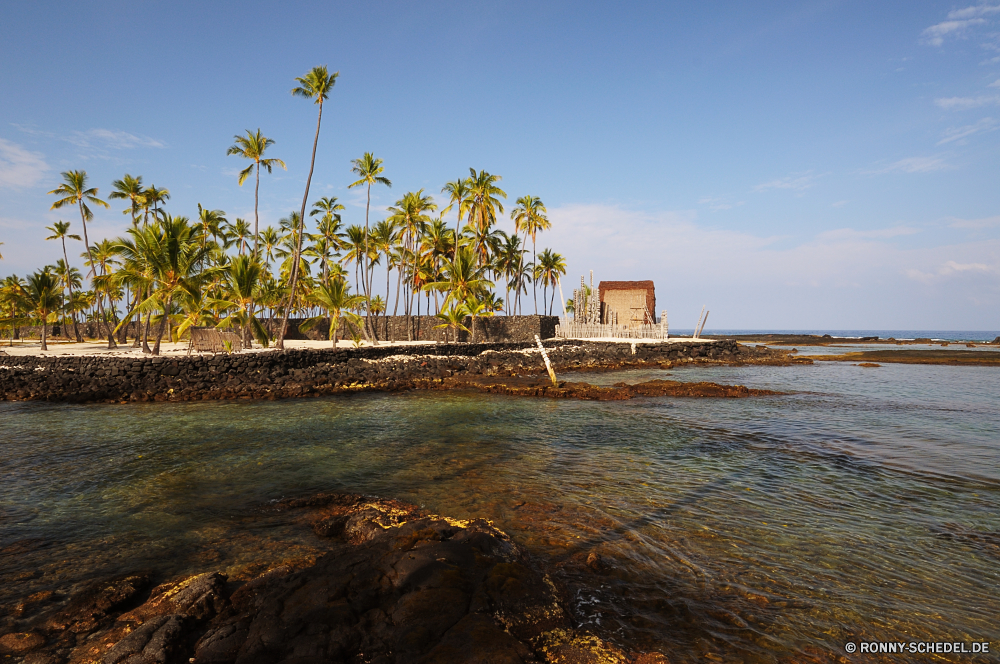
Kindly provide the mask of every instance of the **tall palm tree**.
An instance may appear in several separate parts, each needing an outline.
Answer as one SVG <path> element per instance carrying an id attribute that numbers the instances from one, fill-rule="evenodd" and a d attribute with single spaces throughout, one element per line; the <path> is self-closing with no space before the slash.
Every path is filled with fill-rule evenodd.
<path id="1" fill-rule="evenodd" d="M 23 308 L 32 315 L 32 317 L 40 322 L 42 328 L 41 335 L 41 351 L 47 351 L 47 324 L 51 322 L 59 303 L 58 283 L 54 275 L 46 270 L 40 270 L 29 277 L 26 287 L 21 294 Z"/>
<path id="2" fill-rule="evenodd" d="M 564 257 L 548 248 L 538 255 L 538 263 L 534 270 L 536 281 L 541 280 L 543 284 L 543 311 L 545 307 L 546 292 L 545 290 L 548 286 L 552 286 L 552 296 L 548 308 L 548 315 L 552 315 L 552 310 L 554 303 L 554 297 L 557 284 L 561 275 L 565 275 L 566 271 L 566 263 Z"/>
<path id="3" fill-rule="evenodd" d="M 57 221 L 52 227 L 46 227 L 52 234 L 45 240 L 61 240 L 61 243 L 64 256 L 64 260 L 67 270 L 65 285 L 68 290 L 69 296 L 69 300 L 73 301 L 73 281 L 70 277 L 68 268 L 69 264 L 65 242 L 67 238 L 81 241 L 81 236 L 74 234 L 69 234 L 70 222 Z M 78 343 L 83 341 L 78 329 L 75 312 L 72 314 L 73 329 L 74 337 Z"/>
<path id="4" fill-rule="evenodd" d="M 532 240 L 532 263 L 536 265 L 536 236 L 539 231 L 552 227 L 546 215 L 546 209 L 540 198 L 532 196 L 523 196 L 516 201 L 517 207 L 512 211 L 511 216 L 515 224 L 515 233 L 524 232 L 526 241 L 529 234 Z M 536 316 L 538 314 L 537 303 L 537 287 L 533 279 L 533 292 Z"/>
<path id="5" fill-rule="evenodd" d="M 164 188 L 158 188 L 154 185 L 150 185 L 142 194 L 142 206 L 144 210 L 144 224 L 148 221 L 149 208 L 152 207 L 154 220 L 158 218 L 161 212 L 159 206 L 167 201 L 170 197 L 170 193 L 168 189 Z"/>
<path id="6" fill-rule="evenodd" d="M 471 191 L 468 179 L 463 179 L 459 178 L 454 181 L 446 183 L 440 192 L 449 195 L 449 201 L 447 206 L 442 212 L 442 216 L 448 212 L 453 206 L 457 208 L 457 220 L 455 230 L 456 239 L 461 233 L 461 226 L 462 218 L 470 204 L 470 198 Z"/>
<path id="7" fill-rule="evenodd" d="M 391 188 L 392 184 L 390 180 L 382 175 L 384 169 L 382 159 L 375 158 L 371 152 L 365 152 L 362 158 L 352 160 L 352 172 L 360 178 L 348 186 L 349 189 L 359 186 L 365 185 L 367 190 L 366 217 L 365 230 L 367 239 L 369 234 L 370 191 L 373 184 L 381 184 Z M 366 265 L 364 270 L 365 274 L 364 294 L 370 297 L 371 289 L 371 281 L 370 266 Z M 364 254 L 368 255 L 368 247 L 366 246 Z"/>
<path id="8" fill-rule="evenodd" d="M 18 275 L 9 275 L 0 284 L 0 307 L 5 315 L 4 323 L 10 327 L 9 346 L 13 346 L 13 339 L 17 333 L 19 313 L 23 311 L 24 304 L 23 295 L 26 284 Z"/>
<path id="9" fill-rule="evenodd" d="M 328 252 L 336 253 L 343 247 L 343 235 L 339 230 L 341 222 L 341 218 L 338 212 L 345 210 L 344 206 L 337 202 L 337 197 L 323 197 L 314 203 L 310 216 L 322 215 L 317 223 L 318 236 L 324 241 L 324 245 Z M 323 281 L 327 282 L 329 275 L 329 256 L 324 252 L 323 257 Z"/>
<path id="10" fill-rule="evenodd" d="M 470 176 L 466 182 L 470 190 L 469 215 L 469 224 L 485 230 L 496 224 L 497 220 L 497 213 L 502 214 L 504 210 L 499 198 L 506 198 L 507 194 L 495 184 L 503 178 L 498 175 L 493 175 L 483 170 L 477 174 L 474 168 L 470 168 Z"/>
<path id="11" fill-rule="evenodd" d="M 405 301 L 405 312 L 408 318 L 407 323 L 408 340 L 413 341 L 411 320 L 413 285 L 413 281 L 417 276 L 418 253 L 417 248 L 419 239 L 430 218 L 427 213 L 438 209 L 430 195 L 424 195 L 423 188 L 416 192 L 409 192 L 393 206 L 387 209 L 390 213 L 389 220 L 401 229 L 404 251 L 410 252 L 412 256 L 407 286 L 409 295 Z"/>
<path id="12" fill-rule="evenodd" d="M 252 161 L 250 165 L 238 174 L 238 185 L 241 187 L 252 171 L 256 170 L 255 189 L 254 255 L 258 255 L 258 243 L 259 221 L 258 207 L 259 195 L 259 178 L 261 166 L 271 173 L 274 165 L 287 169 L 285 164 L 281 159 L 273 158 L 264 158 L 264 153 L 269 146 L 274 144 L 274 140 L 262 135 L 260 128 L 255 133 L 251 133 L 249 129 L 245 130 L 246 136 L 234 135 L 235 143 L 227 149 L 227 155 L 236 155 Z"/>
<path id="13" fill-rule="evenodd" d="M 123 214 L 131 214 L 133 226 L 137 225 L 138 221 L 137 216 L 142 207 L 144 191 L 142 185 L 142 176 L 133 176 L 127 173 L 121 180 L 113 180 L 112 185 L 113 190 L 109 195 L 109 199 L 129 200 L 129 208 L 123 211 Z"/>
<path id="14" fill-rule="evenodd" d="M 523 255 L 525 251 L 522 247 L 522 241 L 516 231 L 514 234 L 504 236 L 504 241 L 498 252 L 497 259 L 498 274 L 502 274 L 506 282 L 505 296 L 506 308 L 508 315 L 514 315 L 515 311 L 514 307 L 510 306 L 510 295 L 512 283 L 518 271 L 523 265 Z M 515 303 L 517 298 L 515 294 Z"/>
<path id="15" fill-rule="evenodd" d="M 251 235 L 248 222 L 241 218 L 238 218 L 230 224 L 226 230 L 228 238 L 238 246 L 238 255 L 242 256 L 245 250 L 249 248 L 249 239 Z M 256 256 L 256 247 L 254 254 Z"/>
<path id="16" fill-rule="evenodd" d="M 211 210 L 204 208 L 198 202 L 198 222 L 201 228 L 201 242 L 203 247 L 205 247 L 209 236 L 215 237 L 219 234 L 223 224 L 227 222 L 224 211 L 220 210 Z"/>
<path id="17" fill-rule="evenodd" d="M 62 172 L 63 182 L 59 187 L 47 193 L 61 197 L 50 208 L 56 209 L 75 204 L 79 210 L 83 226 L 84 240 L 91 263 L 91 278 L 96 276 L 87 233 L 86 221 L 93 219 L 93 214 L 88 204 L 99 205 L 109 209 L 108 203 L 98 198 L 98 188 L 88 188 L 87 183 L 87 175 L 84 170 Z M 100 325 L 105 322 L 102 298 L 98 295 L 97 304 L 99 316 L 98 329 L 100 334 Z M 108 349 L 114 349 L 116 345 L 110 326 L 108 326 Z"/>
<path id="18" fill-rule="evenodd" d="M 280 239 L 277 230 L 271 226 L 267 226 L 260 234 L 260 240 L 263 245 L 263 254 L 261 258 L 267 263 L 272 263 L 275 259 L 274 252 L 279 243 Z"/>
<path id="19" fill-rule="evenodd" d="M 314 169 L 316 152 L 321 124 L 323 103 L 328 97 L 336 82 L 339 72 L 329 74 L 326 66 L 313 67 L 305 76 L 296 78 L 299 85 L 291 90 L 292 96 L 299 96 L 311 99 L 319 106 L 316 129 L 308 177 L 300 211 L 300 226 L 304 223 L 305 213 L 312 176 Z M 279 349 L 284 349 L 284 335 L 292 300 L 295 294 L 295 283 L 298 277 L 298 258 L 301 253 L 302 237 L 305 233 L 300 229 L 295 259 L 293 263 L 290 283 L 289 304 L 284 313 L 282 324 L 278 331 L 278 337 L 275 345 Z"/>

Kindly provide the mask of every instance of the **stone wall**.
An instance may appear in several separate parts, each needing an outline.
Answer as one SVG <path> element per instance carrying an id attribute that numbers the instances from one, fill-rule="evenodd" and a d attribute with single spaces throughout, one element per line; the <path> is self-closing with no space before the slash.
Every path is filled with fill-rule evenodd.
<path id="1" fill-rule="evenodd" d="M 435 344 L 401 347 L 366 347 L 357 349 L 272 351 L 246 353 L 168 357 L 0 356 L 0 399 L 80 402 L 171 401 L 242 398 L 268 399 L 363 390 L 389 391 L 415 388 L 454 375 L 535 375 L 546 371 L 538 349 L 531 343 L 487 343 L 479 344 Z M 741 346 L 732 341 L 649 344 L 631 344 L 557 340 L 544 342 L 557 371 L 563 371 L 679 363 L 697 360 L 736 362 L 774 351 Z"/>
<path id="2" fill-rule="evenodd" d="M 558 317 L 531 315 L 527 316 L 497 316 L 478 319 L 476 323 L 476 342 L 532 342 L 536 334 L 543 339 L 554 338 Z M 454 340 L 454 331 L 434 328 L 443 321 L 433 316 L 412 316 L 413 340 L 446 342 Z M 377 321 L 376 332 L 380 341 L 388 340 L 395 341 L 407 340 L 407 318 L 403 316 L 379 317 Z M 323 322 L 307 332 L 300 332 L 298 328 L 306 319 L 292 318 L 288 320 L 289 331 L 285 338 L 295 340 L 309 339 L 316 340 L 328 340 L 329 322 Z M 41 339 L 41 326 L 21 326 L 15 330 L 15 339 Z M 72 325 L 50 325 L 47 332 L 50 338 L 69 338 L 72 334 Z M 97 324 L 92 322 L 77 323 L 83 336 L 88 339 L 97 338 Z M 346 320 L 340 319 L 338 335 L 342 339 L 351 339 L 351 332 Z M 274 337 L 280 323 L 279 319 L 264 319 L 265 326 Z M 128 338 L 134 339 L 142 323 L 131 322 L 126 325 Z M 471 335 L 459 329 L 458 342 L 468 342 Z M 0 331 L 0 339 L 10 338 L 10 328 Z M 155 340 L 156 326 L 151 324 L 150 335 L 151 342 Z M 463 323 L 471 330 L 471 318 L 467 317 Z M 116 338 L 125 339 L 120 331 Z"/>
<path id="3" fill-rule="evenodd" d="M 528 316 L 499 316 L 480 318 L 476 321 L 476 342 L 531 342 L 537 334 L 542 340 L 555 337 L 555 329 L 559 317 L 532 315 Z M 412 340 L 424 341 L 449 342 L 454 341 L 454 330 L 435 327 L 443 322 L 434 316 L 413 316 L 409 320 L 404 316 L 380 316 L 375 322 L 376 335 L 380 341 L 408 341 L 407 324 L 412 325 Z M 305 319 L 289 319 L 286 339 L 301 339 L 324 340 L 329 338 L 329 323 L 324 321 L 307 332 L 302 332 L 298 329 Z M 351 330 L 345 319 L 339 321 L 338 335 L 339 339 L 352 339 Z M 280 323 L 280 319 L 266 321 L 266 327 L 274 336 Z M 458 342 L 468 342 L 471 336 L 468 332 L 458 330 Z M 471 318 L 467 317 L 463 324 L 471 330 L 472 326 Z"/>

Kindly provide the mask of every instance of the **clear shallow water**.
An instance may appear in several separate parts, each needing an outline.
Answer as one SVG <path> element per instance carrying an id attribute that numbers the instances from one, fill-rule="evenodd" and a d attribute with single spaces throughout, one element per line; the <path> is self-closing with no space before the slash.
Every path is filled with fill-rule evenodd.
<path id="1" fill-rule="evenodd" d="M 959 330 L 830 330 L 826 329 L 816 330 L 794 330 L 720 329 L 707 327 L 703 330 L 702 335 L 754 335 L 775 334 L 798 335 L 821 335 L 829 334 L 834 337 L 855 338 L 877 336 L 881 339 L 889 339 L 910 340 L 920 338 L 927 338 L 935 340 L 958 341 L 991 341 L 1000 335 L 1000 330 L 963 331 Z M 675 333 L 679 336 L 693 333 L 693 329 L 678 328 Z"/>
<path id="2" fill-rule="evenodd" d="M 677 662 L 717 655 L 728 662 L 836 657 L 847 640 L 1000 640 L 1000 403 L 1000 372 L 996 368 L 898 365 L 867 369 L 837 362 L 795 367 L 687 368 L 670 372 L 676 380 L 710 380 L 794 392 L 787 396 L 752 399 L 645 399 L 606 403 L 422 393 L 263 402 L 90 406 L 0 403 L 0 547 L 14 545 L 0 560 L 0 604 L 42 588 L 69 589 L 91 577 L 125 569 L 155 569 L 166 575 L 212 568 L 238 574 L 257 559 L 314 554 L 317 541 L 307 529 L 264 515 L 257 507 L 278 497 L 336 488 L 402 498 L 454 517 L 486 516 L 521 541 L 574 590 L 574 607 L 581 622 L 634 647 L 664 650 Z M 604 383 L 666 377 L 667 371 L 653 370 L 578 375 L 578 379 Z M 614 568 L 607 576 L 594 575 L 563 564 L 584 559 L 595 551 Z"/>

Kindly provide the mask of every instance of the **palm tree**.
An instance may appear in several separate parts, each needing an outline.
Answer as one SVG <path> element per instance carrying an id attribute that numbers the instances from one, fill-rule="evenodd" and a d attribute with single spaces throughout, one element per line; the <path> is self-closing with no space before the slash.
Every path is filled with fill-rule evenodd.
<path id="1" fill-rule="evenodd" d="M 220 232 L 223 223 L 228 223 L 223 210 L 211 210 L 203 208 L 199 202 L 197 205 L 199 213 L 198 218 L 198 222 L 201 227 L 201 234 L 202 246 L 205 247 L 209 236 L 216 237 Z"/>
<path id="2" fill-rule="evenodd" d="M 320 284 L 312 290 L 308 297 L 309 301 L 325 309 L 330 321 L 329 336 L 333 348 L 336 348 L 338 337 L 339 317 L 347 318 L 352 325 L 360 325 L 361 317 L 351 311 L 365 303 L 366 298 L 360 295 L 351 295 L 349 286 L 346 280 L 341 277 L 335 277 L 327 284 Z M 325 317 L 321 315 L 308 319 L 298 328 L 303 331 L 307 331 L 320 322 Z"/>
<path id="3" fill-rule="evenodd" d="M 545 290 L 548 286 L 552 286 L 552 295 L 549 305 L 548 315 L 552 315 L 555 291 L 560 275 L 565 275 L 566 271 L 566 263 L 564 258 L 559 254 L 547 248 L 538 257 L 538 263 L 534 270 L 535 274 L 535 280 L 541 280 L 543 284 L 543 308 L 544 310 L 546 297 Z"/>
<path id="4" fill-rule="evenodd" d="M 142 229 L 129 229 L 130 240 L 121 240 L 118 245 L 126 258 L 146 266 L 150 281 L 149 293 L 146 299 L 138 304 L 123 320 L 123 324 L 139 311 L 148 312 L 157 309 L 163 312 L 152 354 L 158 355 L 165 326 L 172 309 L 172 301 L 183 293 L 193 297 L 201 288 L 202 284 L 217 272 L 217 268 L 205 268 L 210 251 L 201 245 L 195 229 L 184 216 L 167 217 L 158 224 Z"/>
<path id="5" fill-rule="evenodd" d="M 469 332 L 468 328 L 464 326 L 464 320 L 470 314 L 464 303 L 454 302 L 449 306 L 436 313 L 436 317 L 442 321 L 442 324 L 434 326 L 434 330 L 444 328 L 453 330 L 454 336 L 454 341 L 458 343 L 458 330 Z M 447 342 L 447 330 L 445 334 Z"/>
<path id="6" fill-rule="evenodd" d="M 51 322 L 59 303 L 58 285 L 54 275 L 45 270 L 32 274 L 28 279 L 27 285 L 21 294 L 23 306 L 41 325 L 41 351 L 47 351 L 47 324 Z"/>
<path id="7" fill-rule="evenodd" d="M 9 346 L 13 346 L 13 340 L 17 332 L 19 312 L 23 311 L 24 302 L 23 297 L 23 292 L 27 285 L 18 275 L 9 275 L 0 284 L 0 307 L 6 315 L 3 322 L 10 327 Z"/>
<path id="8" fill-rule="evenodd" d="M 493 312 L 490 306 L 491 302 L 471 294 L 466 301 L 465 306 L 471 319 L 470 343 L 475 343 L 476 322 L 479 317 L 491 317 Z"/>
<path id="9" fill-rule="evenodd" d="M 98 205 L 108 208 L 109 204 L 98 198 L 98 188 L 87 188 L 87 175 L 85 171 L 68 171 L 61 174 L 64 181 L 60 186 L 47 193 L 61 197 L 50 208 L 57 209 L 76 203 L 80 212 L 83 228 L 84 240 L 91 263 L 91 278 L 96 276 L 87 233 L 86 221 L 93 219 L 93 214 L 88 204 Z M 100 334 L 100 325 L 105 319 L 101 297 L 99 295 L 97 302 L 99 317 L 98 330 Z M 114 349 L 116 344 L 109 325 L 108 330 L 108 349 Z"/>
<path id="10" fill-rule="evenodd" d="M 391 188 L 392 184 L 389 179 L 381 175 L 384 171 L 383 160 L 375 158 L 371 152 L 365 152 L 362 158 L 352 160 L 352 172 L 359 176 L 358 180 L 348 186 L 349 189 L 365 184 L 367 191 L 366 216 L 365 232 L 368 239 L 369 228 L 370 194 L 372 184 L 381 184 Z M 364 269 L 365 276 L 364 291 L 366 296 L 370 297 L 371 291 L 371 282 L 370 266 L 366 265 Z M 364 254 L 368 255 L 368 249 L 366 245 Z"/>
<path id="11" fill-rule="evenodd" d="M 442 263 L 441 280 L 427 284 L 427 288 L 448 292 L 444 303 L 444 307 L 453 302 L 466 303 L 471 297 L 477 296 L 494 285 L 486 277 L 486 268 L 479 265 L 471 249 L 467 247 L 461 247 L 456 252 L 453 260 L 444 259 Z"/>
<path id="12" fill-rule="evenodd" d="M 322 215 L 317 223 L 318 237 L 325 242 L 324 246 L 327 251 L 336 254 L 343 246 L 343 235 L 339 230 L 341 222 L 341 218 L 338 212 L 345 210 L 345 207 L 337 202 L 337 197 L 323 197 L 314 203 L 310 216 Z M 323 253 L 323 279 L 325 283 L 329 276 L 329 253 Z"/>
<path id="13" fill-rule="evenodd" d="M 468 179 L 463 179 L 459 178 L 454 181 L 446 183 L 441 192 L 449 195 L 449 199 L 448 206 L 442 212 L 442 216 L 448 212 L 453 206 L 457 206 L 457 220 L 455 230 L 456 239 L 461 233 L 461 225 L 463 214 L 467 211 L 470 204 L 470 198 L 471 191 Z"/>
<path id="14" fill-rule="evenodd" d="M 249 249 L 249 244 L 248 240 L 251 235 L 248 222 L 241 218 L 237 218 L 233 223 L 229 224 L 227 231 L 228 238 L 238 245 L 238 255 L 242 256 L 245 249 Z M 255 246 L 254 255 L 256 255 L 257 248 Z"/>
<path id="15" fill-rule="evenodd" d="M 252 171 L 256 170 L 255 189 L 255 197 L 254 254 L 258 256 L 258 243 L 259 219 L 258 209 L 259 195 L 259 178 L 261 166 L 271 173 L 274 165 L 287 169 L 285 164 L 281 159 L 273 158 L 264 158 L 264 153 L 269 146 L 274 144 L 274 140 L 262 135 L 260 128 L 255 133 L 251 133 L 249 129 L 245 130 L 246 136 L 234 135 L 235 143 L 227 149 L 227 155 L 236 155 L 252 161 L 250 165 L 238 174 L 238 185 L 241 186 Z"/>
<path id="16" fill-rule="evenodd" d="M 66 281 L 65 284 L 69 294 L 69 300 L 73 301 L 73 282 L 70 276 L 68 267 L 69 265 L 65 242 L 66 238 L 74 239 L 81 242 L 81 236 L 67 233 L 71 224 L 68 222 L 58 221 L 51 227 L 45 227 L 53 234 L 45 239 L 48 240 L 61 240 L 62 248 L 64 256 L 64 262 L 67 267 Z M 77 326 L 76 316 L 74 312 L 72 316 L 74 338 L 78 343 L 83 341 Z"/>
<path id="17" fill-rule="evenodd" d="M 507 311 L 508 315 L 514 315 L 514 308 L 509 306 L 511 286 L 514 278 L 523 264 L 523 255 L 526 251 L 522 249 L 522 244 L 520 236 L 516 233 L 504 236 L 504 241 L 497 254 L 497 261 L 498 273 L 503 275 L 506 282 L 505 299 L 508 303 Z"/>
<path id="18" fill-rule="evenodd" d="M 470 168 L 470 176 L 466 182 L 470 190 L 469 213 L 469 224 L 485 230 L 496 224 L 497 220 L 497 213 L 503 214 L 503 206 L 498 197 L 506 198 L 507 194 L 495 184 L 503 178 L 482 170 L 477 174 L 474 168 Z"/>
<path id="19" fill-rule="evenodd" d="M 225 299 L 214 301 L 213 305 L 234 311 L 220 323 L 217 327 L 228 327 L 235 323 L 240 326 L 242 343 L 245 348 L 250 348 L 250 332 L 262 345 L 267 346 L 268 339 L 267 332 L 254 314 L 254 302 L 259 296 L 259 290 L 265 269 L 256 255 L 238 255 L 224 270 L 226 294 Z"/>
<path id="20" fill-rule="evenodd" d="M 309 172 L 300 212 L 300 226 L 304 221 L 305 213 L 312 176 L 314 169 L 316 151 L 321 124 L 323 103 L 328 97 L 336 82 L 339 72 L 328 74 L 326 66 L 315 67 L 304 76 L 295 79 L 300 84 L 291 91 L 292 95 L 313 99 L 315 104 L 319 105 L 316 130 Z M 304 233 L 300 231 L 295 259 L 293 263 L 290 284 L 289 305 L 285 310 L 281 327 L 278 332 L 278 337 L 275 345 L 279 349 L 284 349 L 283 341 L 288 316 L 291 309 L 291 301 L 295 293 L 295 285 L 298 275 L 298 258 L 301 251 L 302 237 Z"/>
<path id="21" fill-rule="evenodd" d="M 137 216 L 138 212 L 142 209 L 144 191 L 142 187 L 142 176 L 131 176 L 127 172 L 121 180 L 113 180 L 112 185 L 113 190 L 109 195 L 109 199 L 116 199 L 129 200 L 129 208 L 123 211 L 123 214 L 131 214 L 133 226 L 137 225 L 138 221 Z"/>
<path id="22" fill-rule="evenodd" d="M 150 205 L 152 208 L 154 220 L 158 218 L 161 211 L 159 205 L 166 202 L 170 197 L 170 193 L 168 189 L 164 188 L 158 188 L 154 185 L 150 185 L 142 194 L 142 205 L 144 212 L 144 223 L 147 223 Z"/>
<path id="23" fill-rule="evenodd" d="M 401 229 L 404 250 L 412 253 L 412 262 L 407 285 L 409 296 L 405 301 L 405 312 L 408 318 L 407 324 L 408 340 L 412 341 L 411 311 L 412 307 L 413 281 L 416 277 L 418 256 L 417 249 L 418 240 L 430 219 L 427 213 L 438 209 L 430 195 L 424 195 L 423 188 L 416 192 L 409 192 L 392 207 L 388 208 L 390 215 L 389 220 Z"/>
<path id="24" fill-rule="evenodd" d="M 262 258 L 266 263 L 270 263 L 275 260 L 274 251 L 280 240 L 278 233 L 272 226 L 267 226 L 260 234 L 260 239 L 264 249 Z"/>
<path id="25" fill-rule="evenodd" d="M 540 198 L 532 196 L 524 196 L 516 200 L 517 207 L 512 211 L 511 216 L 515 223 L 515 233 L 524 232 L 526 240 L 529 234 L 532 240 L 533 264 L 537 263 L 535 251 L 536 247 L 536 236 L 538 231 L 550 228 L 551 224 L 545 215 L 546 209 Z M 533 290 L 536 316 L 538 314 L 537 303 L 537 290 L 533 281 Z"/>

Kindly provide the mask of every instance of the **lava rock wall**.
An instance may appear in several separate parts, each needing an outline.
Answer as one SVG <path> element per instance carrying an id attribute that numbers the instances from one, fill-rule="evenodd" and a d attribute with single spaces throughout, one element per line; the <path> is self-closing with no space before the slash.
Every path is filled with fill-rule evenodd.
<path id="1" fill-rule="evenodd" d="M 404 347 L 384 346 L 350 349 L 270 351 L 210 355 L 141 357 L 0 356 L 0 399 L 78 402 L 175 401 L 244 398 L 268 399 L 359 391 L 391 391 L 425 387 L 456 375 L 535 375 L 546 371 L 539 351 L 533 343 L 485 343 L 477 344 L 430 344 Z M 783 352 L 738 345 L 735 341 L 636 344 L 548 339 L 544 344 L 557 371 L 612 369 L 633 366 L 675 365 L 695 361 L 738 363 L 779 360 Z"/>

